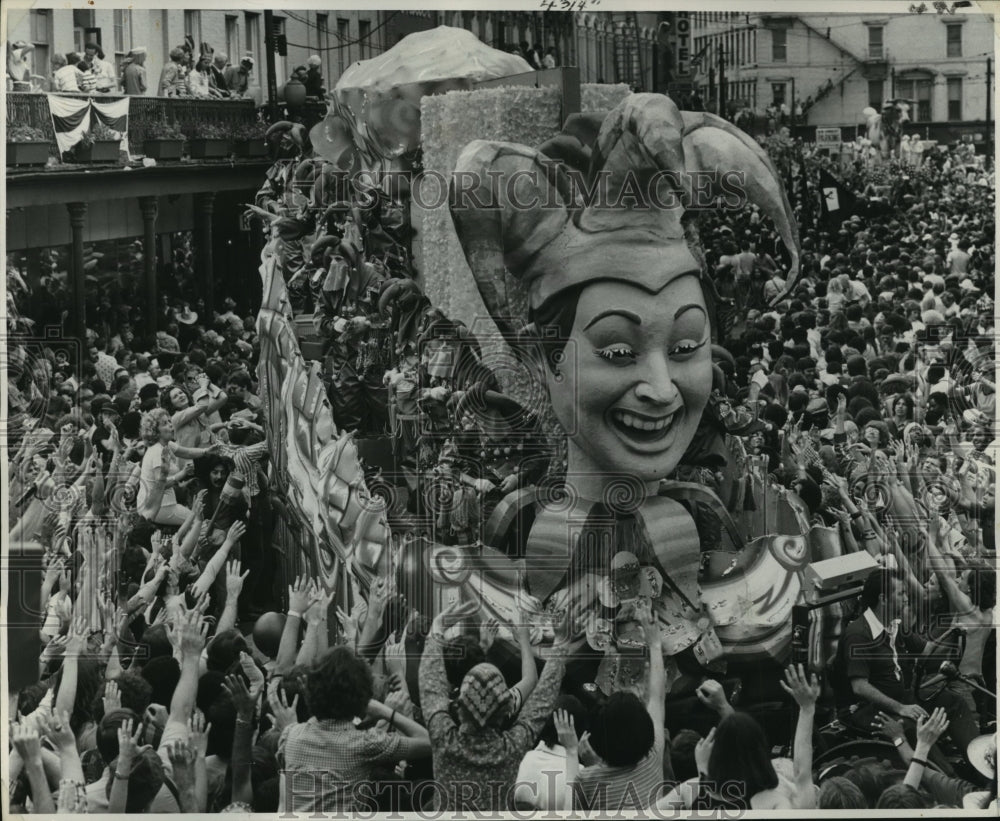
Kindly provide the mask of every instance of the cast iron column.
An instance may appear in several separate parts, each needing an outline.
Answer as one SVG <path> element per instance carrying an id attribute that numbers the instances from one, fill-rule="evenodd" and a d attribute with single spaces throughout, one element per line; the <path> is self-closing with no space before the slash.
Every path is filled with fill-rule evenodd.
<path id="1" fill-rule="evenodd" d="M 158 331 L 157 322 L 158 307 L 157 302 L 158 294 L 157 281 L 156 236 L 155 225 L 158 213 L 158 201 L 156 196 L 141 196 L 139 200 L 144 229 L 143 242 L 144 279 L 146 295 L 144 317 L 147 334 L 152 335 Z"/>
<path id="2" fill-rule="evenodd" d="M 86 202 L 72 202 L 67 204 L 70 220 L 72 239 L 71 272 L 72 284 L 71 288 L 72 294 L 71 324 L 73 335 L 79 339 L 81 346 L 86 346 L 86 276 L 84 268 L 84 242 L 83 231 L 87 208 Z"/>
<path id="3" fill-rule="evenodd" d="M 212 226 L 215 192 L 203 192 L 195 195 L 196 225 L 198 229 L 196 240 L 196 273 L 201 284 L 201 292 L 205 307 L 207 323 L 211 323 L 211 314 L 215 306 L 214 295 L 213 230 Z"/>

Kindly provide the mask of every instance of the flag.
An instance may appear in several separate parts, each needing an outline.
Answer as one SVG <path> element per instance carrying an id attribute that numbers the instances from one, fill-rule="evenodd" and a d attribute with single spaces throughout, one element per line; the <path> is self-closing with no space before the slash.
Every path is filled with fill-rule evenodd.
<path id="1" fill-rule="evenodd" d="M 47 98 L 58 148 L 62 154 L 76 145 L 91 128 L 94 116 L 110 129 L 121 134 L 121 149 L 128 152 L 128 133 L 130 97 L 126 96 L 117 100 L 101 100 L 48 94 Z"/>
<path id="2" fill-rule="evenodd" d="M 856 211 L 857 198 L 830 173 L 824 169 L 820 174 L 819 186 L 822 197 L 822 215 L 825 221 L 838 226 L 845 220 L 851 217 Z"/>
<path id="3" fill-rule="evenodd" d="M 66 152 L 80 141 L 85 133 L 89 131 L 91 126 L 91 103 L 89 98 L 65 97 L 49 94 L 47 97 L 57 144 L 60 153 Z"/>
<path id="4" fill-rule="evenodd" d="M 121 133 L 121 149 L 129 154 L 128 136 L 129 126 L 130 96 L 125 96 L 120 99 L 108 101 L 95 99 L 91 100 L 94 113 L 101 122 L 112 130 Z"/>

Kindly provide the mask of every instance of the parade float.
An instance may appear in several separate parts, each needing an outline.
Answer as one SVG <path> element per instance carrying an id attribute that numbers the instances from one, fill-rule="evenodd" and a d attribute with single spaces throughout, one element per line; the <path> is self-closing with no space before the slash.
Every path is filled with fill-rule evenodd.
<path id="1" fill-rule="evenodd" d="M 841 555 L 835 532 L 810 525 L 804 504 L 774 485 L 717 411 L 720 371 L 707 340 L 710 315 L 696 230 L 678 208 L 608 213 L 579 204 L 564 177 L 573 166 L 584 176 L 602 170 L 621 186 L 625 171 L 688 173 L 737 166 L 746 178 L 746 194 L 776 225 L 797 268 L 797 234 L 787 199 L 767 154 L 741 131 L 712 114 L 680 112 L 665 95 L 633 95 L 623 86 L 587 86 L 573 90 L 581 110 L 567 111 L 564 83 L 535 82 L 524 60 L 486 46 L 468 32 L 443 27 L 407 37 L 383 55 L 349 68 L 331 95 L 329 116 L 309 132 L 293 122 L 273 125 L 268 136 L 277 158 L 251 209 L 271 229 L 262 257 L 259 378 L 271 451 L 271 500 L 276 510 L 274 542 L 284 554 L 286 574 L 317 574 L 343 607 L 381 578 L 425 615 L 458 596 L 478 601 L 487 618 L 529 620 L 538 656 L 565 639 L 593 662 L 587 674 L 604 692 L 641 687 L 643 662 L 635 657 L 635 604 L 647 598 L 658 616 L 672 683 L 692 669 L 723 670 L 727 663 L 786 662 L 791 651 L 793 608 L 805 607 L 808 660 L 821 667 L 830 652 L 831 608 L 807 599 L 804 579 L 809 564 Z M 649 425 L 617 406 L 614 425 L 590 404 L 591 383 L 573 380 L 594 367 L 580 339 L 556 339 L 536 322 L 561 296 L 672 315 L 682 303 L 703 319 L 689 364 L 684 401 Z M 538 171 L 558 207 L 468 209 L 441 195 L 464 174 L 506 179 L 520 171 Z M 307 360 L 300 339 L 315 338 Z"/>

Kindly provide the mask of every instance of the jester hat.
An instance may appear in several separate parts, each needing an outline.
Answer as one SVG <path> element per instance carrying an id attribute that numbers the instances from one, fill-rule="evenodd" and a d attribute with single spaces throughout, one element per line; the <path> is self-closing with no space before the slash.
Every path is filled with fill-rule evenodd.
<path id="1" fill-rule="evenodd" d="M 478 140 L 469 143 L 459 156 L 451 183 L 449 210 L 484 304 L 507 339 L 517 338 L 525 294 L 529 311 L 536 310 L 561 292 L 594 281 L 622 281 L 656 293 L 673 280 L 690 272 L 702 276 L 705 268 L 697 241 L 682 219 L 688 206 L 710 207 L 726 196 L 730 208 L 754 202 L 774 223 L 792 259 L 785 294 L 793 286 L 799 267 L 798 231 L 777 171 L 762 148 L 747 134 L 720 117 L 706 113 L 681 112 L 668 96 L 647 93 L 630 95 L 607 115 L 573 115 L 562 133 L 538 150 L 514 143 Z M 587 202 L 582 193 L 597 191 Z"/>

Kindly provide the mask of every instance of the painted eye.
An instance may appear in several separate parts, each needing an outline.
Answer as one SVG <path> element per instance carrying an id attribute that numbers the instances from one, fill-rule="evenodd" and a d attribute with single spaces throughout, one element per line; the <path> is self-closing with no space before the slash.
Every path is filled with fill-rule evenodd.
<path id="1" fill-rule="evenodd" d="M 635 360 L 637 355 L 632 349 L 625 345 L 616 345 L 601 349 L 597 349 L 593 352 L 598 356 L 606 360 L 619 364 L 623 364 L 631 362 Z"/>
<path id="2" fill-rule="evenodd" d="M 672 357 L 682 357 L 692 354 L 703 346 L 704 342 L 699 343 L 692 340 L 684 340 L 671 348 L 668 354 Z"/>

